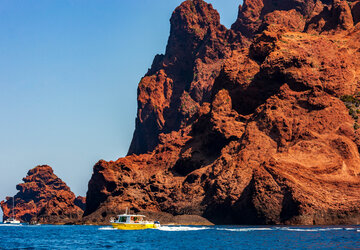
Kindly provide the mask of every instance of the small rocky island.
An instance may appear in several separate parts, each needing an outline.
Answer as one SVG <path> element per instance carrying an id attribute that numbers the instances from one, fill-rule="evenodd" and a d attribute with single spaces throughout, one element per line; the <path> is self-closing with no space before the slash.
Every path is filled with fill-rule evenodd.
<path id="1" fill-rule="evenodd" d="M 19 192 L 13 197 L 7 197 L 6 200 L 1 202 L 1 207 L 3 211 L 3 218 L 4 220 L 12 216 L 13 210 L 13 198 L 14 200 L 14 209 L 15 217 L 23 222 L 34 223 L 59 224 L 75 223 L 81 221 L 85 206 L 85 197 L 76 197 L 67 185 L 59 178 L 54 174 L 53 170 L 50 166 L 44 165 L 42 166 L 38 166 L 28 171 L 27 176 L 23 179 L 24 183 L 19 184 L 15 187 Z"/>

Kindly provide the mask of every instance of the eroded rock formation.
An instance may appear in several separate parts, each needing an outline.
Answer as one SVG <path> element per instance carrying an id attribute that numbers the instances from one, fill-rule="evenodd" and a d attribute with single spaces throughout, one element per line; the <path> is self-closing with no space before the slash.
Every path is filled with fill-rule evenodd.
<path id="1" fill-rule="evenodd" d="M 33 223 L 34 222 L 48 224 L 58 224 L 73 223 L 81 220 L 82 215 L 85 208 L 85 198 L 80 196 L 76 198 L 74 194 L 64 182 L 54 174 L 52 168 L 46 165 L 38 166 L 28 171 L 27 176 L 23 179 L 24 183 L 19 184 L 15 187 L 19 192 L 13 197 L 7 197 L 6 201 L 1 201 L 1 207 L 3 211 L 3 220 L 13 216 L 13 198 L 14 200 L 14 209 L 15 217 L 23 222 Z"/>
<path id="2" fill-rule="evenodd" d="M 218 13 L 208 4 L 201 0 L 187 0 L 174 11 L 171 20 L 171 31 L 165 55 L 156 56 L 151 68 L 138 85 L 138 113 L 134 135 L 128 156 L 111 162 L 99 161 L 95 166 L 89 185 L 84 221 L 103 222 L 128 207 L 153 213 L 165 212 L 174 215 L 199 215 L 215 223 L 250 224 L 335 224 L 360 223 L 360 183 L 359 128 L 355 111 L 349 111 L 350 104 L 343 101 L 342 96 L 355 96 L 360 90 L 360 46 L 359 1 L 327 0 L 280 1 L 274 0 L 245 0 L 239 11 L 238 18 L 230 31 L 220 24 Z"/>
<path id="3" fill-rule="evenodd" d="M 136 122 L 136 127 L 129 151 L 129 155 L 134 153 L 139 154 L 153 151 L 159 142 L 159 135 L 177 131 L 182 127 L 193 123 L 199 110 L 201 104 L 210 100 L 213 83 L 220 71 L 223 60 L 231 54 L 232 47 L 238 46 L 242 41 L 236 33 L 226 29 L 220 22 L 220 16 L 211 6 L 203 1 L 194 0 L 185 2 L 175 10 L 170 20 L 171 24 L 170 35 L 165 55 L 156 55 L 151 68 L 141 80 L 138 89 L 138 112 Z"/>

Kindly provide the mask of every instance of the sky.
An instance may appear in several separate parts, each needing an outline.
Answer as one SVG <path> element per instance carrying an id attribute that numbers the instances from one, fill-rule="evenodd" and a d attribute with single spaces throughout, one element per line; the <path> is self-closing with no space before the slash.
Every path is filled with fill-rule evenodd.
<path id="1" fill-rule="evenodd" d="M 140 0 L 134 1 L 112 0 L 0 0 L 0 200 L 16 194 L 16 184 L 21 183 L 28 170 L 38 165 L 50 164 L 57 176 L 67 183 L 75 194 L 85 196 L 93 165 L 100 159 L 115 160 L 126 155 L 134 131 L 137 105 L 136 96 L 138 82 L 150 66 L 155 55 L 164 53 L 170 29 L 169 20 L 173 11 L 182 1 L 178 0 Z M 208 0 L 220 13 L 221 23 L 228 27 L 235 21 L 241 0 Z"/>

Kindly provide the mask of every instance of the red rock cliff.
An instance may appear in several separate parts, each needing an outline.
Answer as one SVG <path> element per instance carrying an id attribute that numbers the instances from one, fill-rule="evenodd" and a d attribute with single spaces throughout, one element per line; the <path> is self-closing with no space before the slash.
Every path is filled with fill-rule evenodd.
<path id="1" fill-rule="evenodd" d="M 94 222 L 106 221 L 112 216 L 128 206 L 137 211 L 144 210 L 156 213 L 165 212 L 175 215 L 193 214 L 203 216 L 215 223 L 256 224 L 360 224 L 360 179 L 359 132 L 358 117 L 360 102 L 358 95 L 360 84 L 360 46 L 359 1 L 325 0 L 284 1 L 266 0 L 245 0 L 239 11 L 239 16 L 230 31 L 220 25 L 218 13 L 202 0 L 184 1 L 175 11 L 171 19 L 171 33 L 165 55 L 155 57 L 152 67 L 139 84 L 138 95 L 138 114 L 134 136 L 128 156 L 111 162 L 100 161 L 95 165 L 87 194 L 87 205 L 84 220 Z"/>
<path id="2" fill-rule="evenodd" d="M 74 194 L 66 184 L 54 174 L 52 168 L 46 165 L 38 166 L 30 170 L 25 178 L 23 178 L 24 183 L 19 184 L 15 187 L 20 191 L 13 197 L 7 197 L 7 200 L 1 202 L 1 207 L 3 211 L 3 220 L 12 217 L 13 203 L 14 198 L 14 209 L 15 217 L 24 222 L 35 222 L 49 224 L 57 223 L 56 224 L 72 223 L 80 220 L 85 208 L 85 198 L 81 197 L 75 198 Z"/>
<path id="3" fill-rule="evenodd" d="M 241 42 L 235 33 L 228 30 L 220 23 L 220 16 L 211 5 L 199 0 L 185 2 L 175 10 L 171 18 L 171 29 L 165 55 L 157 55 L 150 70 L 141 80 L 138 87 L 138 112 L 136 122 L 136 127 L 131 145 L 128 154 L 139 154 L 153 151 L 158 144 L 160 134 L 178 130 L 192 123 L 196 117 L 201 104 L 210 100 L 212 86 L 220 70 L 222 62 L 231 52 L 231 47 L 235 47 Z M 235 41 L 231 45 L 228 41 Z"/>

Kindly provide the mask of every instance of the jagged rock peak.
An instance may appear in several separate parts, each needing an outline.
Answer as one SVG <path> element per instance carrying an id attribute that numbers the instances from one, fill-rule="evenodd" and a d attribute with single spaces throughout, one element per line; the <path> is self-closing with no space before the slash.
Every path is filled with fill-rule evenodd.
<path id="1" fill-rule="evenodd" d="M 70 191 L 70 188 L 59 178 L 55 175 L 53 170 L 50 166 L 46 165 L 40 165 L 28 171 L 27 176 L 23 179 L 24 183 L 35 182 L 37 182 L 42 181 L 40 182 L 53 187 L 54 188 L 55 186 L 58 190 L 60 188 L 65 190 Z M 20 184 L 18 185 L 19 189 L 25 185 Z"/>
<path id="2" fill-rule="evenodd" d="M 208 32 L 215 32 L 215 29 L 219 28 L 220 24 L 220 16 L 218 12 L 209 4 L 201 0 L 187 0 L 178 7 L 174 11 L 170 20 L 171 26 L 170 35 L 166 52 L 167 55 L 172 55 L 176 53 L 179 45 L 176 44 L 180 43 L 185 49 L 190 50 L 194 48 L 191 46 L 194 42 L 194 40 L 202 40 Z M 222 26 L 223 31 L 226 28 Z"/>
<path id="3" fill-rule="evenodd" d="M 201 103 L 208 101 L 211 95 L 210 91 L 216 75 L 220 72 L 221 61 L 228 56 L 231 52 L 229 47 L 234 45 L 229 40 L 234 40 L 233 33 L 220 24 L 220 17 L 217 11 L 211 5 L 201 0 L 192 1 L 188 0 L 175 9 L 170 20 L 171 24 L 170 34 L 165 55 L 156 55 L 151 68 L 139 83 L 138 92 L 138 112 L 136 122 L 136 127 L 131 145 L 128 154 L 138 154 L 152 151 L 159 144 L 159 134 L 178 130 L 196 117 L 197 112 Z"/>
<path id="4" fill-rule="evenodd" d="M 53 174 L 53 170 L 50 166 L 46 165 L 40 165 L 28 171 L 27 176 L 33 175 L 40 172 L 47 172 Z"/>
<path id="5" fill-rule="evenodd" d="M 217 26 L 220 25 L 220 18 L 219 13 L 215 10 L 211 4 L 209 4 L 202 0 L 188 0 L 184 2 L 178 7 L 177 7 L 173 13 L 172 18 L 173 19 L 180 15 L 180 16 L 184 22 L 185 20 L 190 27 L 192 25 L 188 22 L 209 24 Z"/>

